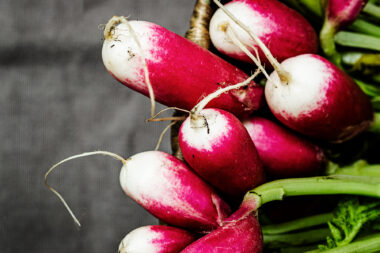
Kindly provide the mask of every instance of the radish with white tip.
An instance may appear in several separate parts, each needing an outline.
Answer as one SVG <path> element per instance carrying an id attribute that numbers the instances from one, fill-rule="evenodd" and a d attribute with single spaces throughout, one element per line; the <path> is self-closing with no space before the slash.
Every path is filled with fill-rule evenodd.
<path id="1" fill-rule="evenodd" d="M 231 64 L 198 45 L 156 24 L 143 21 L 128 21 L 123 17 L 115 17 L 108 22 L 104 31 L 105 38 L 102 51 L 103 62 L 108 72 L 120 82 L 128 87 L 145 95 L 152 94 L 157 101 L 168 106 L 173 106 L 189 110 L 197 104 L 201 97 L 210 94 L 218 88 L 241 82 L 247 79 L 248 75 Z M 223 94 L 212 102 L 208 106 L 224 109 L 239 116 L 248 115 L 259 108 L 263 101 L 263 88 L 252 81 L 245 89 L 236 90 Z"/>
<path id="2" fill-rule="evenodd" d="M 65 162 L 76 158 L 98 154 L 108 155 L 117 159 L 123 163 L 120 174 L 120 180 L 121 186 L 125 193 L 153 215 L 159 219 L 169 224 L 189 229 L 201 233 L 207 233 L 220 226 L 225 218 L 230 214 L 230 209 L 227 203 L 223 201 L 211 187 L 203 181 L 183 162 L 171 155 L 160 151 L 148 151 L 137 154 L 125 159 L 118 155 L 105 151 L 95 151 L 70 157 L 54 165 L 45 175 L 45 183 L 61 200 L 73 218 L 76 223 L 80 226 L 79 222 L 60 194 L 47 184 L 47 177 L 54 168 Z"/>
<path id="3" fill-rule="evenodd" d="M 122 240 L 119 246 L 119 253 L 178 253 L 188 245 L 197 239 L 196 235 L 185 230 L 173 227 L 161 225 L 152 225 L 148 226 L 145 226 L 135 229 L 126 235 Z"/>
<path id="4" fill-rule="evenodd" d="M 261 162 L 255 147 L 249 136 L 247 131 L 244 126 L 235 116 L 228 112 L 218 109 L 213 108 L 203 109 L 207 104 L 211 100 L 231 87 L 235 88 L 243 85 L 250 81 L 248 78 L 244 84 L 244 82 L 218 91 L 208 96 L 192 109 L 189 116 L 182 124 L 179 131 L 179 145 L 186 161 L 202 178 L 220 191 L 229 196 L 238 199 L 242 198 L 245 193 L 253 187 L 263 183 L 265 178 Z M 251 78 L 253 78 L 260 72 L 256 72 Z"/>
<path id="5" fill-rule="evenodd" d="M 276 0 L 234 0 L 224 5 L 226 9 L 230 11 L 252 30 L 269 49 L 275 58 L 280 62 L 290 57 L 306 53 L 317 53 L 318 49 L 318 37 L 312 26 L 308 22 L 302 15 Z M 270 63 L 265 56 L 256 42 L 240 27 L 231 20 L 220 8 L 212 16 L 209 29 L 212 42 L 215 47 L 221 52 L 233 58 L 247 62 L 251 62 L 251 59 L 231 40 L 229 32 L 234 33 L 244 45 L 248 46 L 251 53 L 255 54 L 255 50 L 258 50 L 260 60 L 267 65 Z"/>
<path id="6" fill-rule="evenodd" d="M 369 99 L 348 75 L 327 60 L 320 56 L 313 54 L 305 54 L 289 58 L 280 64 L 273 56 L 270 51 L 258 37 L 244 24 L 230 12 L 219 2 L 219 1 L 214 0 L 223 11 L 237 24 L 248 33 L 248 34 L 259 46 L 273 66 L 275 70 L 269 77 L 266 83 L 265 90 L 265 96 L 268 104 L 273 114 L 283 123 L 296 131 L 311 137 L 322 139 L 333 142 L 342 142 L 352 138 L 368 128 L 371 124 L 373 120 L 373 110 Z"/>

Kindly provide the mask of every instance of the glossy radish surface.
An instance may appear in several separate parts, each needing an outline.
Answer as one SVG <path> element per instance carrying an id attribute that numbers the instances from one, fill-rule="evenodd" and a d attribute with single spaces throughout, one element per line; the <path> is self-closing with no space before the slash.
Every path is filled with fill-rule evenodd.
<path id="1" fill-rule="evenodd" d="M 184 253 L 196 253 L 200 252 L 221 253 L 219 252 L 228 253 L 257 253 L 262 252 L 263 248 L 262 234 L 260 226 L 253 213 L 239 219 L 227 221 L 224 226 L 221 227 L 191 244 L 182 251 Z"/>
<path id="2" fill-rule="evenodd" d="M 161 225 L 152 225 L 138 228 L 132 231 L 125 236 L 121 242 L 119 246 L 119 253 L 175 253 L 179 252 L 183 249 L 188 245 L 197 239 L 197 236 L 185 230 L 173 227 Z"/>
<path id="3" fill-rule="evenodd" d="M 278 74 L 274 71 L 270 76 L 273 82 L 267 81 L 265 89 L 265 94 L 268 105 L 276 118 L 289 127 L 301 133 L 311 137 L 318 138 L 334 142 L 341 142 L 350 139 L 369 127 L 373 119 L 373 113 L 371 104 L 369 99 L 348 75 L 346 74 L 329 61 L 320 56 L 312 54 L 306 54 L 290 58 L 281 63 L 282 68 L 289 73 L 288 83 L 284 83 L 280 81 Z"/>
<path id="4" fill-rule="evenodd" d="M 251 117 L 243 122 L 258 152 L 266 173 L 277 178 L 284 177 L 292 177 L 309 176 L 322 171 L 326 165 L 326 158 L 323 152 L 320 148 L 304 138 L 298 135 L 294 132 L 270 120 L 260 117 Z"/>
<path id="5" fill-rule="evenodd" d="M 255 147 L 249 136 L 249 135 L 243 124 L 233 115 L 225 111 L 212 108 L 201 110 L 196 119 L 191 116 L 186 119 L 180 128 L 179 137 L 179 144 L 185 159 L 194 170 L 206 181 L 225 194 L 239 198 L 243 196 L 247 191 L 264 182 L 264 175 L 261 162 Z"/>
<path id="6" fill-rule="evenodd" d="M 111 21 L 108 25 L 109 30 L 105 32 L 105 39 L 102 52 L 103 62 L 110 74 L 123 84 L 143 94 L 148 96 L 148 87 L 146 83 L 143 66 L 143 59 L 145 59 L 150 79 L 156 100 L 164 105 L 178 107 L 190 110 L 204 96 L 224 86 L 241 82 L 249 77 L 244 72 L 205 49 L 190 41 L 156 24 L 143 21 L 130 21 L 129 24 L 135 33 L 141 47 L 139 47 L 132 35 L 127 24 L 120 21 Z M 211 102 L 208 106 L 224 109 L 238 115 L 246 115 L 258 109 L 263 101 L 263 88 L 253 82 L 245 89 L 240 89 L 223 94 Z"/>
<path id="7" fill-rule="evenodd" d="M 226 4 L 225 7 L 258 36 L 269 49 L 275 58 L 280 62 L 290 57 L 306 53 L 316 53 L 318 49 L 318 38 L 316 33 L 312 27 L 305 18 L 297 12 L 289 8 L 277 0 L 235 0 Z M 251 46 L 259 50 L 258 45 L 249 37 L 250 36 L 237 25 L 219 8 L 213 16 L 210 23 L 210 36 L 215 47 L 221 52 L 233 58 L 248 62 L 252 62 L 250 58 L 234 44 L 228 36 L 226 30 L 232 28 L 241 42 L 247 46 Z M 267 66 L 269 63 L 260 49 L 259 55 L 262 62 Z M 251 48 L 250 50 L 255 56 L 255 51 Z"/>
<path id="8" fill-rule="evenodd" d="M 173 156 L 163 152 L 157 151 L 149 151 L 134 155 L 127 160 L 120 173 L 120 182 L 124 192 L 156 217 L 167 223 L 199 232 L 208 232 L 220 226 L 225 218 L 229 215 L 230 211 L 229 207 L 216 193 L 212 188 L 203 181 L 184 163 Z"/>

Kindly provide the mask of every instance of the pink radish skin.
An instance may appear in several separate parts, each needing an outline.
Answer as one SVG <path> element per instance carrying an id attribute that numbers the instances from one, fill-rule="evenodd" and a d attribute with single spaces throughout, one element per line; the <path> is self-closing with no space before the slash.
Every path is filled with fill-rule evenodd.
<path id="1" fill-rule="evenodd" d="M 119 246 L 119 253 L 178 253 L 188 245 L 197 239 L 195 235 L 185 230 L 173 227 L 160 225 L 152 225 L 138 228 L 132 231 L 125 236 L 121 242 Z"/>
<path id="2" fill-rule="evenodd" d="M 230 113 L 219 109 L 210 108 L 200 111 L 201 116 L 200 121 L 202 124 L 198 126 L 194 126 L 192 122 L 191 116 L 184 121 L 179 132 L 179 144 L 183 154 L 184 158 L 195 171 L 206 181 L 222 192 L 232 197 L 241 198 L 247 191 L 264 182 L 264 174 L 261 162 L 255 147 L 249 136 L 249 135 L 243 124 L 234 116 Z"/>
<path id="3" fill-rule="evenodd" d="M 143 21 L 129 21 L 130 25 L 133 29 L 141 45 L 146 61 L 150 79 L 154 92 L 157 101 L 168 106 L 174 106 L 189 110 L 199 102 L 200 98 L 224 86 L 241 82 L 249 77 L 244 72 L 205 49 L 190 41 L 158 25 Z M 110 74 L 123 84 L 136 91 L 148 96 L 148 88 L 145 80 L 141 52 L 125 23 L 111 26 L 112 30 L 105 32 L 105 39 L 102 52 L 103 62 Z M 263 101 L 263 88 L 252 82 L 247 88 L 228 92 L 213 100 L 208 106 L 224 109 L 240 116 L 249 114 L 259 108 Z"/>
<path id="4" fill-rule="evenodd" d="M 263 251 L 263 242 L 261 229 L 256 217 L 252 213 L 247 216 L 239 219 L 226 221 L 225 225 L 219 228 L 191 244 L 182 251 L 182 253 L 196 253 L 200 252 L 217 253 L 223 252 L 224 253 L 258 253 Z"/>
<path id="5" fill-rule="evenodd" d="M 288 58 L 302 54 L 309 53 L 316 53 L 318 49 L 318 38 L 316 33 L 310 24 L 298 13 L 276 0 L 234 0 L 225 5 L 225 8 L 235 15 L 238 19 L 252 30 L 263 42 L 269 49 L 275 58 L 280 62 Z M 212 42 L 219 51 L 233 58 L 247 62 L 252 62 L 250 58 L 229 39 L 226 33 L 227 25 L 232 27 L 236 32 L 238 37 L 243 44 L 252 46 L 259 49 L 258 45 L 251 39 L 247 33 L 238 26 L 219 8 L 213 16 L 210 22 L 210 34 Z M 260 59 L 266 66 L 271 66 L 262 51 L 258 50 Z M 249 50 L 255 55 L 254 49 Z"/>
<path id="6" fill-rule="evenodd" d="M 305 139 L 297 135 L 293 132 L 271 121 L 261 117 L 253 117 L 243 122 L 259 154 L 260 158 L 264 165 L 265 172 L 272 176 L 279 178 L 294 177 L 309 176 L 320 172 L 326 165 L 327 160 L 322 150 L 317 146 Z"/>
<path id="7" fill-rule="evenodd" d="M 205 233 L 217 228 L 230 213 L 230 208 L 217 194 L 213 189 L 204 182 L 184 163 L 173 156 L 163 152 L 157 151 L 149 151 L 134 155 L 127 160 L 120 173 L 120 180 L 121 186 L 125 193 L 142 206 L 153 215 L 164 222 L 180 227 L 187 228 L 196 232 Z"/>
<path id="8" fill-rule="evenodd" d="M 362 9 L 366 4 L 369 0 L 328 0 L 326 10 L 326 17 L 330 25 L 334 26 L 336 30 L 340 30 L 340 29 L 353 23 L 356 18 L 359 14 Z"/>
<path id="9" fill-rule="evenodd" d="M 314 138 L 318 138 L 334 142 L 342 142 L 355 136 L 369 127 L 373 119 L 373 113 L 371 104 L 369 99 L 355 83 L 351 78 L 333 64 L 320 56 L 312 54 L 306 54 L 290 58 L 281 63 L 282 68 L 289 73 L 290 78 L 287 84 L 281 83 L 278 74 L 274 71 L 270 76 L 273 82 L 267 81 L 265 89 L 265 94 L 267 102 L 273 114 L 284 124 L 298 132 Z"/>

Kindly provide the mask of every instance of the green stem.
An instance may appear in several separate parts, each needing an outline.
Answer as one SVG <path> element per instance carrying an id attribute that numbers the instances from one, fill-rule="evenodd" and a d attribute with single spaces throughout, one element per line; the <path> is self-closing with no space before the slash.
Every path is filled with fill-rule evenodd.
<path id="1" fill-rule="evenodd" d="M 330 230 L 327 228 L 322 228 L 300 232 L 294 233 L 279 234 L 273 235 L 264 234 L 263 237 L 264 241 L 264 245 L 269 248 L 275 248 L 285 246 L 291 246 L 304 245 L 319 242 L 321 242 L 325 240 L 327 236 L 331 236 Z"/>
<path id="2" fill-rule="evenodd" d="M 364 7 L 362 11 L 367 14 L 371 15 L 372 16 L 380 19 L 380 7 L 377 6 L 369 2 L 368 2 L 365 7 Z"/>
<path id="3" fill-rule="evenodd" d="M 379 252 L 380 250 L 380 233 L 373 235 L 361 238 L 361 239 L 344 246 L 322 251 L 318 250 L 309 251 L 306 253 L 315 253 L 319 252 L 328 253 L 358 253 L 358 252 L 362 253 L 366 253 Z"/>
<path id="4" fill-rule="evenodd" d="M 306 13 L 310 13 L 317 17 L 322 17 L 323 15 L 323 7 L 320 0 L 283 0 L 283 1 L 300 12 L 304 14 Z"/>
<path id="5" fill-rule="evenodd" d="M 364 176 L 331 175 L 331 176 L 288 179 L 283 179 L 269 182 L 258 187 L 248 192 L 243 201 L 255 199 L 254 203 L 251 208 L 255 210 L 265 203 L 277 200 L 283 200 L 284 197 L 308 195 L 328 195 L 345 194 L 360 195 L 380 198 L 380 178 L 375 178 Z"/>
<path id="6" fill-rule="evenodd" d="M 368 130 L 369 131 L 375 133 L 380 134 L 380 113 L 375 113 L 374 118 L 374 120 L 371 126 Z"/>
<path id="7" fill-rule="evenodd" d="M 350 32 L 345 31 L 341 31 L 336 34 L 334 38 L 336 44 L 338 44 L 344 46 L 373 50 L 380 51 L 380 38 L 375 37 L 373 36 Z"/>
<path id="8" fill-rule="evenodd" d="M 323 213 L 325 214 L 320 214 L 295 220 L 288 222 L 278 224 L 263 226 L 262 229 L 263 234 L 267 235 L 274 234 L 280 234 L 294 231 L 312 227 L 320 225 L 325 224 L 330 220 L 334 217 L 333 216 L 332 213 Z"/>
<path id="9" fill-rule="evenodd" d="M 371 177 L 379 177 L 380 179 L 380 164 L 370 165 L 365 161 L 363 160 L 359 160 L 351 165 L 343 167 L 336 167 L 336 168 L 326 172 L 329 174 L 335 174 L 344 175 L 359 176 L 363 175 Z"/>
<path id="10" fill-rule="evenodd" d="M 363 65 L 364 66 L 367 66 L 376 67 L 380 66 L 380 54 L 378 53 L 375 54 L 358 52 L 346 52 L 342 53 L 342 63 L 346 65 L 352 66 L 355 69 L 361 69 Z"/>
<path id="11" fill-rule="evenodd" d="M 334 37 L 337 31 L 335 25 L 326 18 L 325 19 L 325 20 L 319 36 L 320 40 L 321 47 L 327 57 L 337 65 L 340 66 L 341 60 L 341 58 L 339 54 L 336 50 L 335 41 L 334 42 Z"/>
<path id="12" fill-rule="evenodd" d="M 366 34 L 371 35 L 378 37 L 380 37 L 380 27 L 362 19 L 358 19 L 360 18 L 356 19 L 354 23 L 350 26 L 347 28 L 349 29 L 357 32 Z"/>

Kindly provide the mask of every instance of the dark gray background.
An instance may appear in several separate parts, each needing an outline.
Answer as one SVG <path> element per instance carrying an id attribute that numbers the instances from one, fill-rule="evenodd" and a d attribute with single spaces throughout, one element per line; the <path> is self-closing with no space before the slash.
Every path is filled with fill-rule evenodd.
<path id="1" fill-rule="evenodd" d="M 126 196 L 121 190 L 118 177 L 121 164 L 111 158 L 101 156 L 77 159 L 60 167 L 50 176 L 50 182 L 66 199 L 84 226 L 78 230 L 61 203 L 43 184 L 43 175 L 52 164 L 73 154 L 101 149 L 111 151 L 126 156 L 154 148 L 159 134 L 167 123 L 148 123 L 144 121 L 149 115 L 149 100 L 118 83 L 106 72 L 101 59 L 102 32 L 98 27 L 114 15 L 130 15 L 130 19 L 140 19 L 155 22 L 181 35 L 185 33 L 195 0 L 112 0 L 108 1 L 90 0 L 0 0 L 0 79 L 0 166 L 0 253 L 13 252 L 116 252 L 119 242 L 126 233 L 140 225 L 155 224 L 156 220 Z M 169 151 L 169 137 L 167 136 L 160 150 Z"/>

